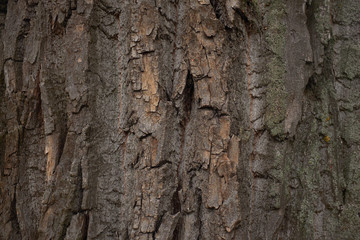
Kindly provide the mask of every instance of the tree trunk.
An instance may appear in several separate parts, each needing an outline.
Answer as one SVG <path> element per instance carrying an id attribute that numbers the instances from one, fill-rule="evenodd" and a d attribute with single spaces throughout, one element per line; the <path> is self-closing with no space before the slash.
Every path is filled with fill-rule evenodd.
<path id="1" fill-rule="evenodd" d="M 360 1 L 354 0 L 121 0 L 0 0 L 0 172 L 0 239 L 174 239 L 178 240 L 205 239 L 360 239 Z"/>

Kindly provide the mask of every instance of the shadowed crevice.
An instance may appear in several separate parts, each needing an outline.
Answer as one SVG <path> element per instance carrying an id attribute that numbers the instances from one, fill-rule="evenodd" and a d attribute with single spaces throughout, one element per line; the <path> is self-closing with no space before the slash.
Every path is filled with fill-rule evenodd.
<path id="1" fill-rule="evenodd" d="M 0 14 L 6 14 L 7 12 L 7 8 L 8 0 L 1 0 L 0 3 Z"/>
<path id="2" fill-rule="evenodd" d="M 186 80 L 186 85 L 184 90 L 183 109 L 183 119 L 182 123 L 184 127 L 186 126 L 190 119 L 191 114 L 192 110 L 192 106 L 194 102 L 194 82 L 193 77 L 189 70 Z"/>
<path id="3" fill-rule="evenodd" d="M 172 239 L 173 240 L 178 240 L 182 239 L 181 236 L 181 230 L 183 222 L 183 219 L 181 215 L 180 217 L 175 228 L 173 232 Z"/>
<path id="4" fill-rule="evenodd" d="M 210 3 L 214 10 L 214 12 L 216 16 L 216 18 L 220 20 L 222 16 L 222 12 L 221 8 L 220 8 L 217 0 L 210 0 Z"/>
<path id="5" fill-rule="evenodd" d="M 155 226 L 155 230 L 152 234 L 154 240 L 157 232 L 158 232 L 163 220 L 164 215 L 161 215 L 156 221 Z"/>
<path id="6" fill-rule="evenodd" d="M 21 234 L 19 222 L 17 214 L 16 205 L 17 200 L 16 199 L 16 185 L 15 188 L 15 192 L 12 201 L 11 200 L 10 216 L 13 232 L 12 230 L 13 238 L 10 237 L 10 239 L 22 239 L 22 235 Z"/>
<path id="7" fill-rule="evenodd" d="M 84 223 L 83 233 L 82 240 L 86 240 L 88 235 L 89 225 L 89 215 L 87 211 L 85 214 L 85 225 Z M 127 235 L 127 232 L 126 233 Z"/>

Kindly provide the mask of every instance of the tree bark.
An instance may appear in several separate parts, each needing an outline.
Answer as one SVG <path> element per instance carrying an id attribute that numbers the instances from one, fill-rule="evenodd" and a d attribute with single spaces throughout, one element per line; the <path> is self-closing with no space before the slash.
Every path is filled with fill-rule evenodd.
<path id="1" fill-rule="evenodd" d="M 360 239 L 360 2 L 356 0 L 132 0 L 125 1 L 104 0 L 0 0 L 0 150 L 0 239 L 195 239 Z"/>

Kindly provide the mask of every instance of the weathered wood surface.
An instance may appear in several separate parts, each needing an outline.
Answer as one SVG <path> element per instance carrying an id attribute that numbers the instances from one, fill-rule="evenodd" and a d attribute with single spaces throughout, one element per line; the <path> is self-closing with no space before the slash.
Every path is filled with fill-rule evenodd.
<path id="1" fill-rule="evenodd" d="M 0 239 L 184 239 L 360 239 L 360 2 L 356 0 L 134 0 L 120 1 L 110 0 L 1 0 L 0 9 Z"/>

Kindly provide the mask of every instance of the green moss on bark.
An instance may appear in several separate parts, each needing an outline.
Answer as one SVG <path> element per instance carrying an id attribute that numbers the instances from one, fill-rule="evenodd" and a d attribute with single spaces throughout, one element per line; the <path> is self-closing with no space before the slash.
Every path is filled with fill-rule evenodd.
<path id="1" fill-rule="evenodd" d="M 267 77 L 269 83 L 266 95 L 266 99 L 268 106 L 265 115 L 265 120 L 266 126 L 272 136 L 282 139 L 285 137 L 284 128 L 284 121 L 286 114 L 286 100 L 288 95 L 285 88 L 285 76 L 286 72 L 285 59 L 285 48 L 286 30 L 284 22 L 286 14 L 285 10 L 285 6 L 282 1 L 272 1 L 269 12 L 265 16 L 265 22 L 266 26 L 265 37 L 270 53 L 270 58 L 267 67 L 268 72 L 266 77 Z"/>

